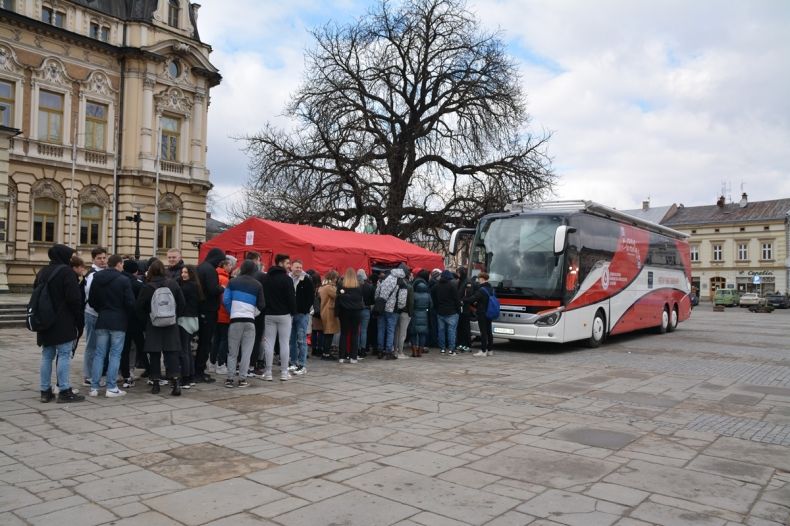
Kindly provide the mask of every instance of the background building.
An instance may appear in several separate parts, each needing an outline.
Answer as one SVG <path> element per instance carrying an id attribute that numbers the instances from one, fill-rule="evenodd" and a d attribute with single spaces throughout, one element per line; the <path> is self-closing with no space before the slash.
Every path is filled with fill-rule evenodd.
<path id="1" fill-rule="evenodd" d="M 787 293 L 790 281 L 790 255 L 787 250 L 790 243 L 790 199 L 750 202 L 745 192 L 738 203 L 726 203 L 722 196 L 715 205 L 690 207 L 678 206 L 674 214 L 661 223 L 689 235 L 692 265 L 692 285 L 698 288 L 701 297 L 711 297 L 717 288 L 723 287 L 763 294 L 775 291 Z"/>
<path id="2" fill-rule="evenodd" d="M 209 60 L 210 46 L 200 41 L 197 26 L 198 5 L 184 0 L 0 0 L 0 144 L 0 250 L 0 262 L 11 288 L 29 285 L 40 266 L 47 262 L 47 249 L 56 241 L 74 246 L 87 259 L 92 246 L 105 245 L 114 253 L 134 254 L 138 224 L 141 258 L 164 253 L 169 247 L 181 247 L 186 259 L 197 258 L 197 244 L 206 238 L 206 195 L 211 186 L 206 165 L 206 124 L 209 90 L 220 82 L 221 76 Z M 6 163 L 2 141 L 8 142 Z M 141 222 L 130 221 L 138 211 Z"/>

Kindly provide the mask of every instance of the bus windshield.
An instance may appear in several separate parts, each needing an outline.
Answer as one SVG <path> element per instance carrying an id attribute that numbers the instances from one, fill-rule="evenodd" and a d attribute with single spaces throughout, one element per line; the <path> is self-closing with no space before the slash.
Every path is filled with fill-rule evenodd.
<path id="1" fill-rule="evenodd" d="M 476 274 L 485 268 L 490 276 L 489 281 L 497 291 L 517 295 L 540 298 L 561 298 L 563 256 L 554 256 L 554 238 L 557 227 L 563 224 L 563 217 L 543 215 L 518 216 L 489 218 L 482 221 L 474 243 L 472 273 Z"/>

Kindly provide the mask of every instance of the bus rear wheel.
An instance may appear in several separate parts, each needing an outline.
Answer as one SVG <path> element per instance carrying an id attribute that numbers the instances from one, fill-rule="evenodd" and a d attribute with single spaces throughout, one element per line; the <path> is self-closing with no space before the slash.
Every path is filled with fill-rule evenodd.
<path id="1" fill-rule="evenodd" d="M 596 312 L 592 325 L 590 338 L 587 341 L 587 346 L 591 348 L 598 348 L 603 342 L 605 337 L 606 329 L 605 316 L 600 310 Z"/>
<path id="2" fill-rule="evenodd" d="M 678 314 L 678 309 L 677 305 L 674 305 L 670 313 L 669 322 L 667 329 L 668 332 L 673 332 L 677 329 L 679 319 Z"/>

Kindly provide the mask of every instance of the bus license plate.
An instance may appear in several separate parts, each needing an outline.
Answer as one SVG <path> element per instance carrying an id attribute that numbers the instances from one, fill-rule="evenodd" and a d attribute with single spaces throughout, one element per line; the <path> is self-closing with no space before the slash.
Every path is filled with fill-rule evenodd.
<path id="1" fill-rule="evenodd" d="M 512 335 L 516 334 L 514 329 L 498 327 L 494 327 L 493 329 L 493 333 L 498 334 Z"/>

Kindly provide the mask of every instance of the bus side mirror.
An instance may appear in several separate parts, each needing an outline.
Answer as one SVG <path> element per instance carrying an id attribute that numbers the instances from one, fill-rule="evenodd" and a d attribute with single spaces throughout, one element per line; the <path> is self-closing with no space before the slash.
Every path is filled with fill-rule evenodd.
<path id="1" fill-rule="evenodd" d="M 476 229 L 465 228 L 461 228 L 453 231 L 451 235 L 449 247 L 449 255 L 455 255 L 457 251 L 459 240 L 460 238 L 474 235 Z"/>
<path id="2" fill-rule="evenodd" d="M 576 229 L 567 225 L 562 225 L 557 228 L 555 232 L 554 245 L 554 254 L 559 255 L 564 252 L 567 238 L 567 235 L 576 231 Z"/>

